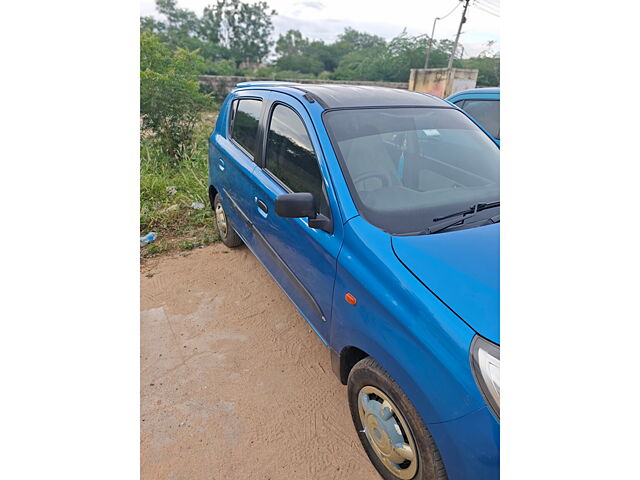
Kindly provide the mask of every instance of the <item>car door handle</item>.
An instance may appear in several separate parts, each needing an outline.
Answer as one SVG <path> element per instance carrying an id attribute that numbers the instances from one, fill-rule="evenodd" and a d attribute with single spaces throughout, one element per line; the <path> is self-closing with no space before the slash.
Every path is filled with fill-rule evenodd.
<path id="1" fill-rule="evenodd" d="M 219 171 L 224 171 L 225 167 L 225 164 L 222 158 L 219 158 L 219 163 L 218 168 L 221 170 Z"/>
<path id="2" fill-rule="evenodd" d="M 268 213 L 268 208 L 266 204 L 261 200 L 260 199 L 256 199 L 256 203 L 259 209 L 263 211 L 264 213 Z"/>

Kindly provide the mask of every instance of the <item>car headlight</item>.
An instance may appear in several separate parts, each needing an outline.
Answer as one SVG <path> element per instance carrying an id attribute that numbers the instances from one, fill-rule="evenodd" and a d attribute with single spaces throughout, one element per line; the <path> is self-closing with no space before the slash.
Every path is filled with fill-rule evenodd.
<path id="1" fill-rule="evenodd" d="M 477 335 L 476 335 L 472 341 L 470 354 L 473 373 L 477 384 L 486 402 L 499 421 L 500 415 L 500 347 L 497 345 Z"/>

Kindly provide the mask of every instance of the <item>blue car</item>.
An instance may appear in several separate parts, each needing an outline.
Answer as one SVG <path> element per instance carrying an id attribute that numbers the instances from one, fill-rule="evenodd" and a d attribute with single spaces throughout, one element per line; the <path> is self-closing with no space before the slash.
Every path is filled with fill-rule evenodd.
<path id="1" fill-rule="evenodd" d="M 333 371 L 347 388 L 348 401 L 356 431 L 373 465 L 384 479 L 474 480 L 499 479 L 500 354 L 499 341 L 499 147 L 466 113 L 442 99 L 412 91 L 347 85 L 307 85 L 277 82 L 240 83 L 225 100 L 209 143 L 209 195 L 222 241 L 230 248 L 245 244 L 257 257 L 327 347 Z"/>
<path id="2" fill-rule="evenodd" d="M 495 139 L 498 144 L 500 143 L 500 88 L 480 88 L 465 90 L 454 94 L 448 97 L 447 100 L 468 113 L 472 117 Z"/>

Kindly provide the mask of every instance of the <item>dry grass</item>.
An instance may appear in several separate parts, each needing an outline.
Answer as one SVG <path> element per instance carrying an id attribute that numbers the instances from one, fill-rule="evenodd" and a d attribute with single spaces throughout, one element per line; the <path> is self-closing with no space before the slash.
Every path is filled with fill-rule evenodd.
<path id="1" fill-rule="evenodd" d="M 208 137 L 212 130 L 218 112 L 210 112 L 203 116 L 203 120 L 197 127 L 194 144 L 185 153 L 180 161 L 171 158 L 157 146 L 152 137 L 145 136 L 141 139 L 140 158 L 140 232 L 141 236 L 153 231 L 158 233 L 158 237 L 153 243 L 141 248 L 141 254 L 143 258 L 157 255 L 161 253 L 182 250 L 189 250 L 215 242 L 219 240 L 207 194 L 208 182 L 207 160 L 208 146 Z M 193 202 L 203 203 L 206 207 L 200 210 L 190 207 Z"/>

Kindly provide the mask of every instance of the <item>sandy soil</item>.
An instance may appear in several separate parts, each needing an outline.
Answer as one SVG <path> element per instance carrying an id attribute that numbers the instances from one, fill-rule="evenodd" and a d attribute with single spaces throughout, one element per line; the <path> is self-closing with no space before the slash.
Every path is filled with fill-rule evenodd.
<path id="1" fill-rule="evenodd" d="M 379 479 L 358 441 L 347 406 L 346 390 L 332 373 L 327 350 L 254 256 L 244 247 L 232 250 L 219 244 L 190 252 L 187 256 L 174 255 L 145 261 L 141 273 L 141 479 L 272 479 Z"/>

